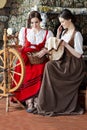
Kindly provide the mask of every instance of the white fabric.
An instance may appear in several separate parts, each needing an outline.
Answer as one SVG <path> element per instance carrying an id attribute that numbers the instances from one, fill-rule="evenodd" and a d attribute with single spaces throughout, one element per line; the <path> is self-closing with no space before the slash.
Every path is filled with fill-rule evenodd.
<path id="1" fill-rule="evenodd" d="M 52 60 L 59 60 L 62 56 L 64 52 L 64 46 L 61 45 L 61 39 L 57 39 L 56 37 L 52 37 L 48 38 L 48 39 L 45 45 L 45 47 L 48 49 L 49 53 L 49 59 Z"/>
<path id="2" fill-rule="evenodd" d="M 61 39 L 57 39 L 56 37 L 51 37 L 49 38 L 48 38 L 46 43 L 45 46 L 48 50 L 49 51 L 52 49 L 57 50 L 59 45 L 61 41 Z"/>
<path id="3" fill-rule="evenodd" d="M 78 30 L 75 34 L 74 41 L 74 47 L 75 51 L 81 54 L 83 54 L 83 38 L 80 32 Z M 72 34 L 68 34 L 66 33 L 60 38 L 63 40 L 67 43 L 68 43 L 70 39 Z"/>
<path id="4" fill-rule="evenodd" d="M 26 35 L 28 42 L 29 40 L 32 44 L 36 44 L 37 45 L 42 42 L 46 34 L 46 30 L 42 29 L 36 34 L 35 35 L 33 29 L 29 29 L 28 27 L 27 32 L 27 37 Z M 25 29 L 26 28 L 22 27 L 19 33 L 19 45 L 20 45 L 24 46 L 25 42 Z M 47 35 L 47 39 L 52 36 L 53 36 L 53 33 L 49 30 Z"/>

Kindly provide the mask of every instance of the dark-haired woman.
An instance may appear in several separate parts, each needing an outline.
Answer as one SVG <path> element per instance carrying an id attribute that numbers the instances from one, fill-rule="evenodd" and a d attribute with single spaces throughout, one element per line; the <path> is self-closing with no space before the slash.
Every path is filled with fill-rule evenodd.
<path id="1" fill-rule="evenodd" d="M 18 90 L 15 93 L 16 98 L 22 103 L 26 102 L 26 103 L 28 107 L 27 112 L 31 112 L 33 111 L 36 104 L 36 99 L 40 89 L 43 73 L 44 68 L 45 64 L 48 60 L 45 60 L 43 63 L 33 64 L 30 63 L 29 58 L 27 54 L 28 53 L 37 52 L 37 57 L 41 58 L 42 57 L 47 53 L 47 51 L 44 47 L 46 42 L 49 37 L 53 36 L 53 33 L 51 31 L 42 29 L 40 25 L 41 21 L 42 21 L 40 13 L 36 11 L 33 11 L 29 13 L 28 23 L 30 26 L 31 27 L 27 28 L 22 27 L 19 33 L 19 44 L 23 46 L 21 52 L 22 58 L 24 59 L 25 65 L 25 75 L 24 80 L 22 84 Z M 16 67 L 16 70 L 17 72 L 20 71 L 20 67 Z M 15 80 L 18 81 L 18 76 L 15 75 Z"/>
<path id="2" fill-rule="evenodd" d="M 38 114 L 51 116 L 56 115 L 83 114 L 83 109 L 79 106 L 78 101 L 78 90 L 81 83 L 83 79 L 84 75 L 84 65 L 82 60 L 83 48 L 83 39 L 81 33 L 78 31 L 76 29 L 75 24 L 74 26 L 75 21 L 74 17 L 70 10 L 64 9 L 59 15 L 60 26 L 59 27 L 57 31 L 57 38 L 59 38 L 63 41 L 61 43 L 64 47 L 64 51 L 63 55 L 61 59 L 47 62 L 46 66 L 45 66 L 43 78 L 41 88 L 38 97 L 37 110 Z M 62 29 L 63 27 L 63 31 L 62 33 Z M 61 38 L 60 36 L 61 33 Z"/>

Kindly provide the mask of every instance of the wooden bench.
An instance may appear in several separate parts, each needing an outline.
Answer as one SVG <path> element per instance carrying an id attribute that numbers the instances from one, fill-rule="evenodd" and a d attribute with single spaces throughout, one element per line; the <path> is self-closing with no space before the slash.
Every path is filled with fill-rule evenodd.
<path id="1" fill-rule="evenodd" d="M 80 90 L 79 95 L 79 100 L 80 104 L 85 110 L 86 112 L 87 110 L 87 89 L 85 90 Z"/>
<path id="2" fill-rule="evenodd" d="M 85 77 L 79 92 L 79 99 L 82 106 L 83 108 L 84 106 L 84 108 L 87 112 L 87 55 L 83 55 L 83 59 L 85 62 Z"/>

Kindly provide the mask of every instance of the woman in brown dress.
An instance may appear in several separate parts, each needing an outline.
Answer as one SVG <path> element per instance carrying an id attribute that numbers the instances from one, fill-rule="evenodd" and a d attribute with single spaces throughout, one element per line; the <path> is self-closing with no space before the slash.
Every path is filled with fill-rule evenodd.
<path id="1" fill-rule="evenodd" d="M 57 31 L 57 38 L 61 38 L 61 39 L 63 42 L 61 43 L 64 48 L 64 52 L 62 58 L 58 60 L 54 60 L 47 62 L 45 67 L 43 79 L 41 87 L 38 98 L 37 106 L 37 110 L 38 114 L 51 116 L 55 115 L 78 114 L 83 114 L 83 109 L 79 106 L 78 101 L 78 93 L 79 87 L 83 79 L 84 75 L 84 70 L 82 57 L 83 51 L 83 39 L 81 33 L 78 31 L 76 29 L 75 24 L 74 26 L 75 20 L 73 14 L 68 9 L 64 9 L 59 15 L 59 20 L 61 25 L 59 27 Z M 65 30 L 63 31 L 62 32 L 62 27 Z M 61 33 L 61 37 L 60 36 Z"/>

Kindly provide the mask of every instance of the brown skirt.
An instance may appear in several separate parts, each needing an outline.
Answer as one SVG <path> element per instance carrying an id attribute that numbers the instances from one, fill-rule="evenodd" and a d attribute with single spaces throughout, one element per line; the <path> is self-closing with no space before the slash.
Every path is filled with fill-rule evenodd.
<path id="1" fill-rule="evenodd" d="M 46 64 L 43 79 L 42 84 L 38 98 L 37 109 L 39 114 L 52 116 L 53 115 L 70 114 L 83 114 L 83 109 L 81 109 L 78 103 L 78 90 L 81 83 L 83 79 L 84 75 L 84 71 L 83 62 L 81 58 L 79 59 L 73 56 L 67 56 L 67 57 L 58 61 L 50 61 L 47 63 Z"/>

